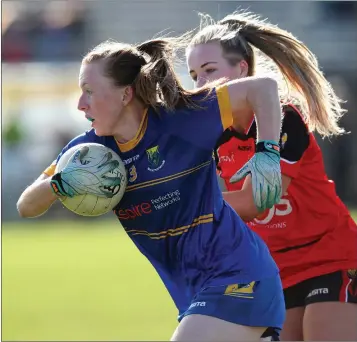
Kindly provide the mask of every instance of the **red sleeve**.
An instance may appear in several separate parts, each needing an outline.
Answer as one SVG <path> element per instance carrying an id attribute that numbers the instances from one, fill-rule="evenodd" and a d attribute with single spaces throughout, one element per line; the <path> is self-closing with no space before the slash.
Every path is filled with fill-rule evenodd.
<path id="1" fill-rule="evenodd" d="M 282 124 L 282 129 L 280 141 L 281 151 L 281 166 L 282 174 L 295 179 L 299 173 L 302 157 L 309 145 L 309 131 L 299 110 L 294 106 L 290 104 L 284 107 L 284 118 Z"/>
<path id="2" fill-rule="evenodd" d="M 290 162 L 286 160 L 281 159 L 281 173 L 291 178 L 296 178 L 299 172 L 300 166 L 300 161 L 294 162 Z"/>

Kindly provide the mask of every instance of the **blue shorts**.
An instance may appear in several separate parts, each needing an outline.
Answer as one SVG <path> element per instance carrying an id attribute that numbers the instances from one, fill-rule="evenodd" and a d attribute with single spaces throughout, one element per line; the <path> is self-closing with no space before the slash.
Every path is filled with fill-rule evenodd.
<path id="1" fill-rule="evenodd" d="M 211 316 L 240 325 L 258 327 L 270 327 L 280 330 L 285 320 L 285 304 L 282 286 L 279 274 L 276 276 L 247 284 L 232 284 L 225 286 L 217 286 L 207 287 L 195 295 L 188 309 L 179 316 L 178 320 L 180 321 L 186 316 L 193 314 L 197 314 Z"/>

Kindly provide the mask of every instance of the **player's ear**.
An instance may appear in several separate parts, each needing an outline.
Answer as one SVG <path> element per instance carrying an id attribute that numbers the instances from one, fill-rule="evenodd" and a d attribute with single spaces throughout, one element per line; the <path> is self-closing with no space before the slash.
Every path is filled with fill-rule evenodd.
<path id="1" fill-rule="evenodd" d="M 133 89 L 131 86 L 126 86 L 123 91 L 122 96 L 122 100 L 123 106 L 127 106 L 133 98 L 134 94 Z"/>
<path id="2" fill-rule="evenodd" d="M 245 60 L 241 60 L 238 64 L 239 79 L 240 78 L 246 77 L 248 76 L 248 72 L 249 68 L 248 64 Z"/>

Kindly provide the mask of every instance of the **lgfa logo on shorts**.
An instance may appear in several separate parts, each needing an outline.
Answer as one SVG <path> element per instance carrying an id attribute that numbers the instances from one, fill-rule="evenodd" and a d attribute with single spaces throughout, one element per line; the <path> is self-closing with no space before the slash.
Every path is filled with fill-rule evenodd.
<path id="1" fill-rule="evenodd" d="M 159 170 L 164 166 L 165 162 L 162 158 L 159 151 L 159 146 L 157 145 L 153 147 L 146 150 L 148 158 L 148 161 L 149 165 L 147 169 L 152 172 L 158 171 Z"/>
<path id="2" fill-rule="evenodd" d="M 287 133 L 284 133 L 281 138 L 281 147 L 284 148 L 287 141 L 288 137 Z"/>
<path id="3" fill-rule="evenodd" d="M 224 293 L 224 295 L 235 296 L 233 297 L 250 298 L 254 298 L 253 295 L 254 291 L 255 281 L 252 282 L 248 284 L 236 284 L 228 285 Z"/>

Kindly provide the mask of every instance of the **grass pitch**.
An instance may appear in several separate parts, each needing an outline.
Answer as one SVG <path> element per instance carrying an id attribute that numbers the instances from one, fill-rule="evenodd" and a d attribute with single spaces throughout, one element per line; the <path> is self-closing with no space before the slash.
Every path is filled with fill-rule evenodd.
<path id="1" fill-rule="evenodd" d="M 148 261 L 140 253 L 116 221 L 93 221 L 97 223 L 52 222 L 32 221 L 32 224 L 3 224 L 2 239 L 2 340 L 25 341 L 74 341 L 147 340 L 169 340 L 176 326 L 176 309 L 155 271 Z"/>
<path id="2" fill-rule="evenodd" d="M 24 221 L 26 223 L 3 224 L 2 231 L 2 341 L 68 341 L 169 340 L 177 324 L 176 318 L 177 312 L 175 307 L 154 269 L 135 247 L 115 219 L 107 220 L 44 221 L 40 220 Z"/>

